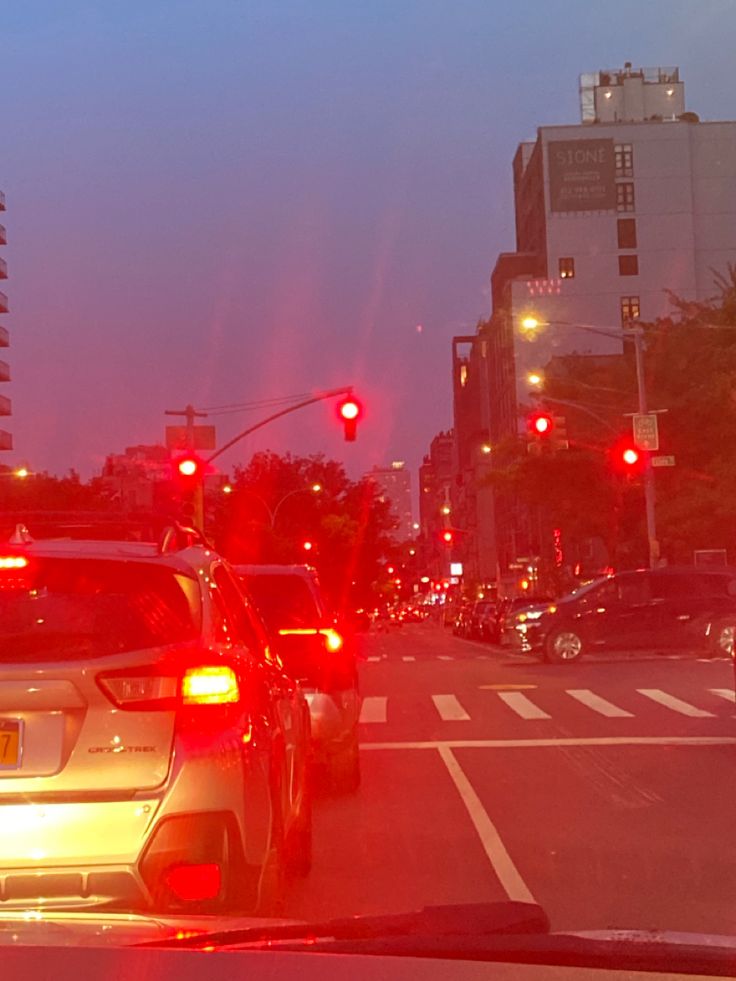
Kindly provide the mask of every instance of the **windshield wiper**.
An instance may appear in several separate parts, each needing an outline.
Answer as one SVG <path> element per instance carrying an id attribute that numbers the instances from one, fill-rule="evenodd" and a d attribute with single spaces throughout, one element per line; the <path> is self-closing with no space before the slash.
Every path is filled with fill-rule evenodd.
<path id="1" fill-rule="evenodd" d="M 318 941 L 366 941 L 399 938 L 483 937 L 496 934 L 549 934 L 550 922 L 541 907 L 531 903 L 504 901 L 505 902 L 430 906 L 412 912 L 372 916 L 358 916 L 311 923 L 284 923 L 199 933 L 172 939 L 145 943 L 141 946 L 191 947 L 246 946 L 294 941 L 312 944 Z"/>

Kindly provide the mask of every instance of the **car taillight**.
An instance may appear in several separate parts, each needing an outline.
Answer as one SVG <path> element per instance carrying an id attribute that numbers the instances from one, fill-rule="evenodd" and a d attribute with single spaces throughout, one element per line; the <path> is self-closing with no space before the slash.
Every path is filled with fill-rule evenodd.
<path id="1" fill-rule="evenodd" d="M 175 708 L 178 700 L 179 688 L 178 678 L 174 675 L 137 672 L 104 674 L 97 677 L 98 685 L 117 707 L 126 710 L 163 710 Z"/>
<path id="2" fill-rule="evenodd" d="M 1 554 L 0 559 L 0 590 L 7 591 L 25 591 L 30 589 L 33 585 L 29 560 L 26 556 L 18 554 Z"/>
<path id="3" fill-rule="evenodd" d="M 191 666 L 180 672 L 170 667 L 155 670 L 137 669 L 101 674 L 97 679 L 99 686 L 118 708 L 131 711 L 149 710 L 172 710 L 180 706 L 186 707 L 228 705 L 240 702 L 240 692 L 237 677 L 233 669 L 226 665 L 205 665 Z"/>
<path id="4" fill-rule="evenodd" d="M 233 669 L 225 665 L 216 666 L 198 666 L 187 669 L 183 675 L 181 687 L 182 701 L 184 705 L 207 705 L 230 704 L 238 702 L 240 698 L 240 692 L 237 677 Z"/>
<path id="5" fill-rule="evenodd" d="M 165 874 L 165 884 L 178 900 L 188 902 L 199 902 L 216 898 L 220 892 L 221 884 L 221 870 L 219 865 L 214 862 L 204 864 L 180 864 L 169 868 Z"/>
<path id="6" fill-rule="evenodd" d="M 283 628 L 279 630 L 279 636 L 321 636 L 324 640 L 325 646 L 328 651 L 333 653 L 338 651 L 343 647 L 344 641 L 342 636 L 338 631 L 333 628 Z"/>

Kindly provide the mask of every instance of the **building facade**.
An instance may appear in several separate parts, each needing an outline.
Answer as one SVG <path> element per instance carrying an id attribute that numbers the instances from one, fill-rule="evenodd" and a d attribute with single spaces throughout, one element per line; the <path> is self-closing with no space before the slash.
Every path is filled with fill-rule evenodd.
<path id="1" fill-rule="evenodd" d="M 381 496 L 390 502 L 393 511 L 398 521 L 396 536 L 401 541 L 407 541 L 414 537 L 411 483 L 411 473 L 404 461 L 393 461 L 389 467 L 381 467 L 375 466 L 365 476 L 376 483 L 379 487 Z"/>
<path id="2" fill-rule="evenodd" d="M 13 450 L 12 434 L 0 428 L 0 450 Z M 12 413 L 11 401 L 9 397 L 0 394 L 0 416 L 9 417 Z M 0 360 L 0 382 L 10 382 L 10 368 L 6 360 Z M 9 331 L 4 325 L 0 325 L 0 348 L 9 348 Z M 9 312 L 8 299 L 4 292 L 0 292 L 0 316 Z M 0 257 L 0 280 L 7 280 L 7 264 L 4 258 Z M 7 242 L 6 228 L 0 223 L 0 246 L 5 246 Z M 6 208 L 4 192 L 0 191 L 0 212 L 5 212 Z"/>

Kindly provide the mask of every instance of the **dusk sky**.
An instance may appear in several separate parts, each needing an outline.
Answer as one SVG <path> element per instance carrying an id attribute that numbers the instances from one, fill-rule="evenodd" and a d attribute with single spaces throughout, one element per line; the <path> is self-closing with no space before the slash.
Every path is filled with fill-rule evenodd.
<path id="1" fill-rule="evenodd" d="M 2 460 L 60 474 L 74 466 L 86 477 L 98 471 L 106 455 L 137 443 L 163 442 L 164 410 L 192 403 L 199 408 L 265 400 L 352 383 L 367 409 L 355 444 L 345 444 L 331 405 L 319 404 L 274 424 L 223 457 L 225 467 L 246 461 L 256 449 L 325 454 L 344 461 L 352 477 L 378 463 L 404 458 L 414 472 L 435 433 L 451 426 L 450 340 L 490 313 L 489 275 L 498 252 L 514 249 L 511 162 L 516 145 L 543 124 L 579 122 L 578 74 L 633 62 L 634 66 L 680 65 L 688 107 L 707 119 L 735 119 L 734 67 L 736 4 L 731 0 L 656 0 L 497 2 L 208 0 L 55 0 L 2 3 L 0 188 L 7 194 L 8 280 L 10 347 L 12 382 L 1 389 L 13 399 L 13 417 L 2 425 L 13 433 L 16 449 Z M 269 411 L 212 416 L 221 443 Z"/>

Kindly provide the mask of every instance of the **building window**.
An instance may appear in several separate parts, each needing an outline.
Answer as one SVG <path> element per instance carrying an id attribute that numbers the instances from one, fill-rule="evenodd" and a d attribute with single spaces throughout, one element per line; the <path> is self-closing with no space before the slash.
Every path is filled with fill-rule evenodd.
<path id="1" fill-rule="evenodd" d="M 631 212 L 635 210 L 634 184 L 630 182 L 624 182 L 616 184 L 617 204 L 617 211 Z"/>
<path id="2" fill-rule="evenodd" d="M 465 387 L 467 383 L 468 373 L 468 369 L 467 364 L 461 364 L 459 371 L 459 380 L 461 387 Z"/>
<path id="3" fill-rule="evenodd" d="M 614 146 L 615 164 L 615 171 L 616 177 L 628 177 L 633 176 L 633 148 L 631 144 L 619 144 Z"/>
<path id="4" fill-rule="evenodd" d="M 630 321 L 639 319 L 640 315 L 640 301 L 638 296 L 622 296 L 620 300 L 621 321 L 624 326 Z"/>
<path id="5" fill-rule="evenodd" d="M 633 249 L 637 247 L 637 240 L 636 219 L 631 218 L 617 219 L 618 249 Z"/>
<path id="6" fill-rule="evenodd" d="M 639 271 L 638 266 L 638 255 L 625 254 L 618 257 L 619 271 L 619 276 L 633 276 L 638 275 Z"/>
<path id="7" fill-rule="evenodd" d="M 575 265 L 574 258 L 570 257 L 561 257 L 559 260 L 559 277 L 562 279 L 569 279 L 575 277 Z"/>

